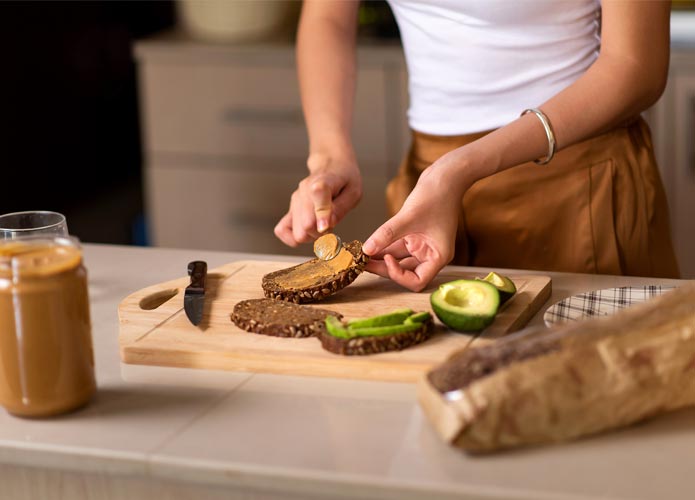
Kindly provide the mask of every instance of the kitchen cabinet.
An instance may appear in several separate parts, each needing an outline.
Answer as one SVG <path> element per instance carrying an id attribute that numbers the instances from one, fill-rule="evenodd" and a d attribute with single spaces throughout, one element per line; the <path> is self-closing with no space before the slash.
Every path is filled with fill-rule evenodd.
<path id="1" fill-rule="evenodd" d="M 662 97 L 656 105 L 645 114 L 652 130 L 656 157 L 659 164 L 669 203 L 672 235 L 683 278 L 695 278 L 695 47 L 676 49 L 672 51 L 668 84 Z"/>
<path id="2" fill-rule="evenodd" d="M 188 39 L 184 34 L 172 33 L 141 42 L 136 46 L 143 127 L 145 200 L 152 244 L 161 246 L 274 253 L 311 253 L 307 246 L 292 251 L 274 237 L 273 228 L 287 210 L 291 194 L 305 174 L 308 145 L 295 68 L 294 47 L 288 43 L 230 44 L 208 44 Z M 408 132 L 406 124 L 407 90 L 405 65 L 399 44 L 359 48 L 353 135 L 358 160 L 363 173 L 363 198 L 358 208 L 349 214 L 337 229 L 344 239 L 364 239 L 386 219 L 384 192 L 388 181 L 394 174 L 407 146 Z"/>

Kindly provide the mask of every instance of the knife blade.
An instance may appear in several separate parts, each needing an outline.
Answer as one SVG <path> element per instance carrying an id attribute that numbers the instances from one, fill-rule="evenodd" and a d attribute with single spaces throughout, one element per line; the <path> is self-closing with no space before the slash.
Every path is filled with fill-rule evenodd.
<path id="1" fill-rule="evenodd" d="M 193 261 L 188 264 L 188 273 L 190 277 L 190 284 L 186 287 L 184 295 L 184 308 L 186 315 L 193 325 L 197 325 L 201 322 L 203 314 L 205 295 L 205 285 L 207 270 L 207 264 L 203 261 Z"/>

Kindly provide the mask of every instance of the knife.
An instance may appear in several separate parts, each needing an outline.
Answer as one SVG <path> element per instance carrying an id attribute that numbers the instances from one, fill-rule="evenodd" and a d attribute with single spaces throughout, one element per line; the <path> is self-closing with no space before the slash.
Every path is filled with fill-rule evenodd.
<path id="1" fill-rule="evenodd" d="M 190 277 L 190 284 L 186 287 L 184 297 L 184 308 L 186 315 L 193 325 L 197 325 L 202 321 L 205 295 L 205 285 L 207 269 L 207 264 L 203 261 L 193 261 L 188 264 L 188 273 Z"/>

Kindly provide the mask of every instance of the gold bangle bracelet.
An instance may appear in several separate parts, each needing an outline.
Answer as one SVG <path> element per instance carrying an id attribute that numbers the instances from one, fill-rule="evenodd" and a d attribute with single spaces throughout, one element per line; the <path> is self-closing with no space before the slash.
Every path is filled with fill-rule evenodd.
<path id="1" fill-rule="evenodd" d="M 522 116 L 528 113 L 534 113 L 540 120 L 544 128 L 548 142 L 548 153 L 546 157 L 534 160 L 535 164 L 544 165 L 550 162 L 555 153 L 556 147 L 556 142 L 554 133 L 550 122 L 547 116 L 538 108 L 531 108 L 523 111 L 520 116 Z"/>

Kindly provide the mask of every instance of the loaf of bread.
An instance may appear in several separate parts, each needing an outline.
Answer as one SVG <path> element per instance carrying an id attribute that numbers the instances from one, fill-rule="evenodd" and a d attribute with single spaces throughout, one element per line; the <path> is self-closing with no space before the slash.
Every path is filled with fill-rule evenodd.
<path id="1" fill-rule="evenodd" d="M 524 445 L 568 440 L 620 427 L 669 411 L 695 404 L 695 282 L 690 282 L 662 296 L 624 310 L 614 316 L 592 319 L 548 329 L 540 327 L 526 330 L 482 346 L 462 351 L 428 373 L 418 386 L 419 400 L 426 414 L 445 441 L 472 452 L 482 452 Z"/>

